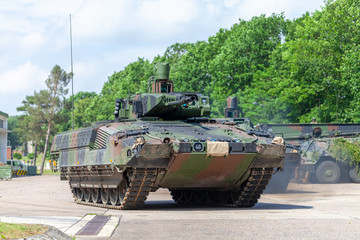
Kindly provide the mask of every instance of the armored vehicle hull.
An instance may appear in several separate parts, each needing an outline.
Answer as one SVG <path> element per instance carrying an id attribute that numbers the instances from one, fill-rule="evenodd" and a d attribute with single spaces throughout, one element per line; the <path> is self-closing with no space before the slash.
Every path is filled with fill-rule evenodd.
<path id="1" fill-rule="evenodd" d="M 205 203 L 236 207 L 250 207 L 255 205 L 270 179 L 274 169 L 283 167 L 285 146 L 280 144 L 271 144 L 271 139 L 261 139 L 249 135 L 237 127 L 212 120 L 203 120 L 202 124 L 182 121 L 126 121 L 115 123 L 104 123 L 88 128 L 63 133 L 55 136 L 52 147 L 52 154 L 58 156 L 62 180 L 68 180 L 75 199 L 77 203 L 117 209 L 131 209 L 141 207 L 144 203 L 149 192 L 155 191 L 159 188 L 168 188 L 174 200 L 180 203 L 188 202 Z"/>

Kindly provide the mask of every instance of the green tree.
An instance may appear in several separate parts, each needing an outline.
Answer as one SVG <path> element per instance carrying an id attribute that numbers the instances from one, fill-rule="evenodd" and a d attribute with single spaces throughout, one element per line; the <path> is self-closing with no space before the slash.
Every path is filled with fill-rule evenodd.
<path id="1" fill-rule="evenodd" d="M 149 77 L 152 75 L 153 69 L 153 65 L 147 60 L 142 59 L 144 58 L 140 58 L 135 62 L 131 63 L 125 67 L 125 69 L 119 72 L 115 72 L 108 80 L 104 85 L 100 94 L 94 97 L 88 107 L 85 111 L 85 120 L 91 119 L 95 117 L 97 122 L 98 121 L 114 119 L 113 113 L 114 111 L 114 103 L 116 98 L 122 98 L 127 97 L 129 93 L 133 93 L 147 92 L 147 85 Z"/>
<path id="2" fill-rule="evenodd" d="M 67 73 L 57 65 L 55 65 L 52 70 L 48 78 L 45 82 L 47 87 L 47 91 L 50 95 L 49 102 L 50 106 L 48 108 L 44 108 L 45 113 L 48 121 L 48 125 L 46 134 L 44 150 L 44 153 L 41 166 L 40 173 L 42 175 L 43 171 L 46 155 L 48 148 L 51 131 L 52 126 L 52 122 L 54 118 L 56 113 L 60 111 L 62 106 L 61 103 L 62 102 L 60 98 L 65 96 L 67 94 L 68 90 L 65 88 L 71 79 L 72 73 Z"/>
<path id="3" fill-rule="evenodd" d="M 31 141 L 34 146 L 34 153 L 33 162 L 35 166 L 37 155 L 38 147 L 42 147 L 40 148 L 43 149 L 45 140 L 47 119 L 44 109 L 51 107 L 49 103 L 50 98 L 49 91 L 42 90 L 39 92 L 34 91 L 34 95 L 30 96 L 26 96 L 25 100 L 22 101 L 22 106 L 18 107 L 17 111 L 24 113 L 18 117 L 18 123 L 15 132 L 20 138 L 21 142 L 26 143 Z"/>
<path id="4" fill-rule="evenodd" d="M 63 107 L 60 112 L 56 116 L 56 122 L 58 123 L 56 127 L 58 131 L 63 132 L 71 129 L 72 127 L 71 110 L 72 112 L 72 99 L 74 99 L 74 127 L 79 128 L 83 126 L 83 123 L 90 123 L 96 121 L 96 116 L 91 115 L 86 117 L 85 113 L 88 108 L 93 100 L 97 95 L 95 92 L 79 92 L 74 95 L 67 98 L 63 103 Z"/>
<path id="5" fill-rule="evenodd" d="M 282 96 L 284 102 L 290 110 L 287 117 L 294 122 L 309 122 L 312 117 L 317 117 L 318 120 L 324 122 L 331 122 L 336 121 L 343 122 L 352 121 L 352 117 L 357 115 L 351 110 L 347 110 L 353 108 L 357 102 L 354 97 L 357 91 L 358 82 L 356 73 L 358 64 L 357 46 L 359 45 L 359 1 L 347 0 L 340 0 L 336 1 L 328 1 L 322 11 L 317 11 L 311 15 L 307 14 L 298 21 L 292 38 L 284 44 L 283 48 L 282 59 L 285 64 L 277 85 L 278 94 Z"/>
<path id="6" fill-rule="evenodd" d="M 280 44 L 285 33 L 286 23 L 283 15 L 276 15 L 274 14 L 269 17 L 262 15 L 258 17 L 254 17 L 249 21 L 240 20 L 240 22 L 232 26 L 229 34 L 221 48 L 221 52 L 210 62 L 209 68 L 212 79 L 210 88 L 212 89 L 211 98 L 217 100 L 214 104 L 213 110 L 218 114 L 222 114 L 226 101 L 227 96 L 233 95 L 239 91 L 243 91 L 246 87 L 252 85 L 255 75 L 269 67 L 269 59 L 274 49 Z M 242 104 L 247 104 L 243 102 Z"/>
<path id="7" fill-rule="evenodd" d="M 17 147 L 21 146 L 21 143 L 20 138 L 16 131 L 14 130 L 17 128 L 18 124 L 18 117 L 16 116 L 9 116 L 8 121 L 8 130 L 10 130 L 10 132 L 8 134 L 8 139 L 12 148 L 12 150 L 16 149 Z"/>

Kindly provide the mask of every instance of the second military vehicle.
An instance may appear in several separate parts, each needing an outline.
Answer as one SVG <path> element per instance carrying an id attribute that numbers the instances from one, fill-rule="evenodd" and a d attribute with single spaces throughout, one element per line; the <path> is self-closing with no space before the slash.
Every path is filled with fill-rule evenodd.
<path id="1" fill-rule="evenodd" d="M 168 188 L 175 202 L 182 203 L 201 203 L 235 207 L 251 207 L 256 204 L 271 177 L 273 170 L 283 168 L 285 147 L 281 138 L 274 139 L 257 136 L 253 133 L 248 134 L 241 124 L 231 121 L 209 118 L 210 110 L 210 98 L 199 93 L 173 91 L 173 83 L 169 79 L 169 64 L 156 63 L 155 68 L 156 76 L 149 79 L 149 92 L 136 94 L 115 101 L 115 121 L 99 122 L 90 127 L 66 132 L 56 135 L 53 140 L 51 153 L 59 159 L 59 166 L 61 173 L 61 179 L 69 181 L 76 203 L 116 209 L 132 209 L 142 207 L 149 193 L 161 188 Z"/>
<path id="2" fill-rule="evenodd" d="M 350 181 L 360 183 L 359 159 L 354 159 L 359 147 L 359 140 L 358 136 L 360 132 L 360 124 L 356 123 L 340 124 L 342 123 L 323 123 L 321 124 L 263 124 L 259 125 L 259 129 L 283 136 L 286 142 L 298 146 L 301 151 L 301 159 L 299 176 L 303 177 L 306 182 L 309 178 L 321 183 L 336 183 L 339 181 Z"/>

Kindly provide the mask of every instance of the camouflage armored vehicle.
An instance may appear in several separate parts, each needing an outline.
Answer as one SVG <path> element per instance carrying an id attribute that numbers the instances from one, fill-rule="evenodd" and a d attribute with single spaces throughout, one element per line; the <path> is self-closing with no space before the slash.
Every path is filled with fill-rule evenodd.
<path id="1" fill-rule="evenodd" d="M 360 132 L 360 124 L 356 123 L 342 124 L 263 124 L 259 126 L 260 129 L 282 135 L 287 143 L 290 143 L 299 147 L 301 151 L 301 174 L 306 181 L 309 178 L 321 183 L 336 183 L 339 181 L 345 181 L 360 182 L 359 161 L 357 158 L 357 151 L 359 151 L 359 140 L 357 137 Z"/>
<path id="2" fill-rule="evenodd" d="M 54 137 L 51 152 L 55 156 L 59 158 L 59 166 L 61 173 L 61 179 L 69 182 L 76 203 L 116 209 L 135 209 L 143 205 L 149 193 L 161 188 L 168 188 L 174 200 L 179 203 L 203 203 L 234 207 L 251 207 L 256 204 L 271 177 L 274 168 L 283 168 L 285 146 L 281 144 L 282 139 L 261 138 L 253 134 L 249 135 L 238 123 L 208 118 L 210 111 L 209 98 L 199 93 L 173 92 L 173 85 L 169 78 L 169 65 L 159 63 L 154 66 L 156 77 L 149 78 L 149 93 L 139 93 L 124 99 L 115 99 L 115 121 L 99 122 L 90 127 L 61 133 Z"/>

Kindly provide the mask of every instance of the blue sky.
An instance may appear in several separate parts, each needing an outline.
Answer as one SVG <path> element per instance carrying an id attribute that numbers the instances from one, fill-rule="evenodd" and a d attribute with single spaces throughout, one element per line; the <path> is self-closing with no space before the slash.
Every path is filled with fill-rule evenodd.
<path id="1" fill-rule="evenodd" d="M 170 0 L 14 0 L 10 1 L 0 0 L 0 110 L 11 115 L 21 115 L 16 110 L 26 96 L 45 88 L 45 81 L 54 65 L 58 65 L 70 73 L 69 15 L 72 15 L 74 75 L 74 92 L 83 91 L 93 91 L 99 94 L 104 83 L 116 71 L 121 71 L 128 63 L 136 61 L 139 56 L 152 60 L 154 56 L 163 54 L 167 47 L 177 42 L 193 42 L 204 40 L 213 35 L 221 28 L 229 28 L 237 22 L 239 18 L 247 20 L 259 15 L 284 12 L 288 19 L 300 17 L 303 13 L 318 10 L 324 5 L 323 0 Z"/>

